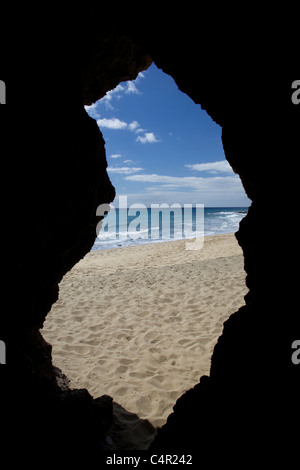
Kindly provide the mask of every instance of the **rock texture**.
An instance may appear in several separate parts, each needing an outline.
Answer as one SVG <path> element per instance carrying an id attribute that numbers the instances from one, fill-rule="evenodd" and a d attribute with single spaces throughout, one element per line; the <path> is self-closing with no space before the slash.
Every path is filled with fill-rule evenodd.
<path id="1" fill-rule="evenodd" d="M 7 153 L 12 156 L 5 162 L 9 183 L 9 213 L 5 225 L 9 233 L 8 246 L 10 250 L 6 283 L 6 296 L 7 304 L 1 319 L 1 340 L 5 342 L 7 353 L 7 366 L 3 372 L 3 402 L 9 404 L 7 419 L 3 424 L 8 442 L 17 432 L 20 446 L 27 448 L 30 442 L 49 449 L 56 445 L 93 449 L 99 452 L 105 443 L 105 434 L 112 422 L 112 400 L 100 398 L 93 399 L 86 390 L 62 390 L 57 381 L 57 370 L 52 366 L 51 347 L 43 338 L 39 331 L 51 306 L 58 298 L 58 285 L 63 276 L 90 250 L 96 237 L 96 227 L 100 219 L 96 215 L 97 205 L 111 202 L 116 194 L 106 172 L 105 144 L 96 122 L 87 115 L 83 105 L 99 98 L 123 80 L 136 78 L 137 74 L 151 63 L 150 56 L 131 40 L 116 32 L 113 27 L 91 30 L 82 11 L 71 11 L 64 17 L 61 9 L 45 22 L 31 24 L 28 14 L 25 35 L 15 57 L 19 69 L 28 71 L 21 80 L 10 59 L 11 76 L 6 79 L 10 90 L 10 108 L 6 123 Z M 12 124 L 13 110 L 19 109 L 22 91 L 27 101 L 21 125 Z"/>
<path id="2" fill-rule="evenodd" d="M 51 363 L 51 346 L 44 341 L 39 331 L 47 314 L 58 295 L 58 283 L 67 271 L 90 250 L 95 237 L 96 206 L 113 200 L 114 190 L 107 176 L 104 141 L 95 122 L 85 114 L 83 106 L 100 98 L 122 80 L 133 79 L 154 60 L 158 67 L 173 77 L 179 88 L 204 108 L 223 129 L 222 136 L 226 157 L 241 178 L 246 192 L 253 203 L 236 236 L 244 252 L 249 291 L 245 305 L 227 321 L 213 353 L 210 376 L 201 378 L 200 383 L 178 400 L 172 414 L 152 445 L 152 451 L 186 450 L 233 462 L 238 448 L 245 459 L 252 457 L 269 463 L 293 451 L 299 423 L 299 368 L 291 363 L 291 343 L 300 335 L 296 278 L 292 266 L 298 241 L 292 227 L 284 227 L 284 220 L 291 220 L 297 184 L 292 170 L 299 152 L 299 110 L 291 101 L 291 83 L 298 77 L 286 57 L 286 48 L 276 46 L 276 32 L 269 31 L 267 40 L 264 28 L 235 27 L 232 41 L 228 35 L 228 24 L 218 24 L 215 18 L 184 10 L 172 17 L 163 17 L 154 10 L 146 18 L 142 16 L 118 21 L 94 1 L 82 7 L 74 6 L 64 16 L 62 9 L 35 21 L 27 10 L 17 47 L 6 60 L 12 75 L 5 78 L 7 87 L 6 127 L 2 127 L 8 148 L 4 171 L 8 178 L 9 190 L 4 199 L 8 215 L 3 215 L 8 239 L 9 263 L 5 273 L 5 306 L 1 319 L 1 340 L 6 342 L 7 364 L 1 367 L 3 402 L 8 410 L 5 437 L 17 441 L 19 446 L 42 446 L 48 449 L 68 443 L 88 448 L 90 453 L 99 453 L 111 420 L 111 403 L 109 398 L 93 398 L 84 390 L 62 390 L 56 381 L 57 372 Z M 296 43 L 291 41 L 288 48 L 293 49 Z"/>

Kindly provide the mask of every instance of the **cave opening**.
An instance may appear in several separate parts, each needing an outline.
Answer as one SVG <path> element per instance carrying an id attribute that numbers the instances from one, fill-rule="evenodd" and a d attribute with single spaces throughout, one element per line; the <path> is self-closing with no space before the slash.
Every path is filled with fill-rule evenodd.
<path id="1" fill-rule="evenodd" d="M 173 224 L 173 237 L 169 236 L 170 243 L 159 243 L 167 240 L 159 237 L 152 239 L 128 236 L 128 226 L 116 236 L 106 236 L 104 229 L 97 237 L 91 252 L 64 277 L 60 284 L 60 296 L 47 317 L 42 334 L 53 346 L 53 361 L 69 378 L 71 387 L 86 388 L 94 397 L 107 394 L 113 397 L 119 421 L 127 426 L 133 417 L 126 410 L 139 416 L 139 434 L 144 442 L 126 444 L 142 447 L 154 437 L 154 429 L 163 425 L 179 397 L 198 382 L 201 376 L 209 373 L 210 357 L 225 320 L 243 304 L 243 297 L 247 292 L 242 252 L 233 234 L 247 211 L 249 203 L 239 179 L 225 159 L 221 138 L 221 128 L 185 94 L 179 91 L 173 79 L 153 65 L 134 80 L 121 83 L 98 102 L 86 108 L 90 117 L 96 120 L 105 140 L 109 176 L 118 194 L 113 204 L 119 210 L 120 196 L 127 196 L 128 209 L 136 204 L 144 205 L 147 214 L 151 204 L 166 204 L 169 208 L 174 204 L 204 204 L 204 250 L 186 251 L 185 240 L 176 240 Z"/>
<path id="2" fill-rule="evenodd" d="M 115 381 L 127 410 L 132 410 L 126 380 L 135 369 L 146 347 L 154 348 L 149 369 L 158 361 L 162 370 L 155 376 L 156 397 L 144 389 L 140 392 L 141 406 L 147 407 L 145 396 L 160 400 L 166 372 L 186 366 L 176 377 L 184 376 L 195 357 L 196 385 L 180 397 L 166 424 L 158 431 L 150 452 L 177 454 L 179 449 L 216 464 L 239 461 L 242 454 L 255 461 L 293 460 L 299 419 L 299 366 L 293 363 L 293 350 L 299 328 L 297 277 L 291 269 L 291 260 L 296 260 L 298 234 L 295 227 L 297 175 L 292 166 L 299 153 L 299 107 L 292 100 L 297 42 L 280 34 L 285 21 L 266 21 L 255 9 L 248 27 L 242 12 L 232 27 L 223 15 L 196 13 L 190 7 L 174 8 L 165 15 L 155 5 L 139 14 L 127 4 L 118 24 L 115 16 L 121 11 L 114 4 L 110 14 L 105 14 L 104 2 L 93 2 L 64 9 L 51 8 L 21 17 L 24 28 L 10 28 L 22 38 L 14 52 L 9 49 L 3 68 L 12 106 L 4 107 L 2 135 L 7 148 L 3 160 L 6 183 L 3 201 L 3 231 L 5 235 L 3 277 L 5 281 L 0 336 L 5 345 L 1 368 L 2 426 L 2 448 L 10 449 L 15 443 L 22 458 L 33 455 L 77 457 L 81 454 L 101 464 L 102 444 L 110 432 L 112 406 L 108 399 L 106 410 L 96 396 L 106 393 L 116 367 L 121 366 Z M 194 324 L 182 323 L 189 311 L 207 329 L 214 312 L 220 307 L 226 309 L 229 277 L 230 291 L 235 297 L 229 265 L 238 256 L 227 257 L 224 245 L 221 256 L 209 259 L 211 276 L 206 279 L 207 260 L 188 261 L 186 257 L 202 255 L 202 250 L 172 259 L 174 251 L 166 247 L 180 245 L 181 241 L 120 248 L 110 251 L 117 262 L 112 270 L 107 250 L 90 250 L 95 240 L 96 209 L 99 204 L 113 202 L 114 190 L 107 175 L 104 142 L 96 120 L 89 118 L 82 105 L 90 105 L 124 80 L 132 80 L 149 65 L 151 58 L 176 81 L 179 88 L 203 108 L 222 128 L 222 140 L 228 161 L 238 174 L 252 203 L 236 235 L 243 250 L 248 292 L 243 306 L 229 317 L 214 347 L 209 376 L 201 375 L 200 364 L 204 348 L 192 355 L 193 344 L 179 342 L 199 333 Z M 178 177 L 205 177 L 197 169 L 183 167 L 208 161 L 192 161 L 189 153 L 183 152 L 180 169 L 192 173 L 175 175 L 180 163 L 173 159 L 169 172 L 161 172 L 158 154 L 152 171 L 118 148 L 111 152 L 106 148 L 109 167 L 134 167 L 143 169 L 130 174 L 131 187 L 143 188 L 138 176 L 157 175 L 143 185 L 165 192 L 178 190 Z M 137 116 L 123 118 L 119 113 L 113 116 L 102 114 L 98 119 L 119 118 L 125 128 L 111 131 L 131 138 L 138 149 L 157 149 L 165 143 L 165 134 Z M 149 314 L 150 330 L 162 329 L 159 321 L 170 316 L 164 336 L 169 335 L 170 349 L 163 349 L 162 337 L 141 336 L 141 311 Z M 61 390 L 56 381 L 58 360 L 62 370 L 69 376 L 72 389 Z M 162 372 L 174 343 L 181 347 L 182 354 Z M 213 277 L 214 289 L 225 305 L 213 306 L 213 293 L 207 293 Z M 97 384 L 100 388 L 91 395 L 83 387 Z M 135 314 L 134 330 L 127 326 L 131 311 Z M 150 386 L 146 376 L 136 380 L 140 386 Z M 140 264 L 134 262 L 133 252 L 142 254 Z M 135 135 L 135 120 L 145 132 Z M 133 341 L 141 343 L 141 353 L 137 354 Z M 198 267 L 197 282 L 192 283 L 196 263 Z M 199 300 L 201 296 L 210 307 L 208 312 Z M 139 299 L 132 310 L 132 298 L 135 294 Z M 141 94 L 127 93 L 132 98 L 143 98 Z M 125 175 L 111 172 L 111 179 Z M 220 261 L 224 268 L 222 275 L 218 269 Z M 167 391 L 174 391 L 171 379 Z M 126 193 L 117 185 L 118 195 Z M 141 286 L 145 270 L 148 276 Z M 169 300 L 163 305 L 166 292 Z M 120 363 L 116 366 L 115 351 Z M 207 235 L 204 246 L 209 247 Z M 109 155 L 123 155 L 114 159 Z"/>

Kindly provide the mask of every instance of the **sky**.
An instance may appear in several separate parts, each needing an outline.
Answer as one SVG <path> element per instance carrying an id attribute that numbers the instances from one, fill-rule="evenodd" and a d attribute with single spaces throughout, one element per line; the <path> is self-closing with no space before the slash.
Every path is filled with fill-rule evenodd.
<path id="1" fill-rule="evenodd" d="M 200 106 L 195 104 L 188 96 L 180 91 L 172 78 L 153 65 L 145 71 L 141 72 L 135 80 L 121 83 L 113 90 L 108 92 L 103 98 L 92 105 L 84 107 L 89 115 L 95 119 L 104 137 L 108 166 L 108 174 L 117 192 L 116 207 L 118 196 L 127 196 L 128 204 L 141 203 L 149 207 L 153 204 L 202 204 L 206 207 L 243 207 L 251 205 L 241 184 L 239 176 L 235 174 L 225 159 L 221 138 L 221 129 Z"/>

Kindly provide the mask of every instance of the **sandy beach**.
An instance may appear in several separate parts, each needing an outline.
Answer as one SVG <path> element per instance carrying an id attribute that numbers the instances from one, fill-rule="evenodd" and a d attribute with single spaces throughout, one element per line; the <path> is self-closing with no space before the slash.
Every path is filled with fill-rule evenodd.
<path id="1" fill-rule="evenodd" d="M 244 297 L 247 292 L 242 252 L 233 234 L 206 237 L 202 250 L 188 251 L 184 240 L 91 252 L 70 271 L 61 282 L 59 299 L 48 315 L 42 331 L 43 336 L 53 347 L 53 362 L 69 377 L 71 388 L 86 388 L 93 396 L 110 395 L 115 401 L 114 409 L 120 432 L 128 426 L 132 426 L 132 448 L 144 445 L 137 440 L 152 439 L 156 427 L 164 424 L 178 397 L 197 383 L 201 375 L 209 373 L 211 355 L 217 339 L 222 332 L 223 322 L 244 303 Z"/>

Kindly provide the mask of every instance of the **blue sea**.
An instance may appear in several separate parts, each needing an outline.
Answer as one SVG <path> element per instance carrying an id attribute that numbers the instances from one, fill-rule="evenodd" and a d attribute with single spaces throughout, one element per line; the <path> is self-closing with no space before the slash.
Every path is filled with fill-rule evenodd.
<path id="1" fill-rule="evenodd" d="M 104 218 L 98 227 L 98 234 L 92 250 L 101 250 L 152 243 L 156 243 L 184 239 L 191 239 L 196 237 L 229 233 L 236 232 L 239 227 L 239 223 L 243 217 L 247 214 L 248 207 L 188 207 L 187 206 L 175 208 L 159 208 L 133 207 L 124 209 L 112 208 Z"/>

